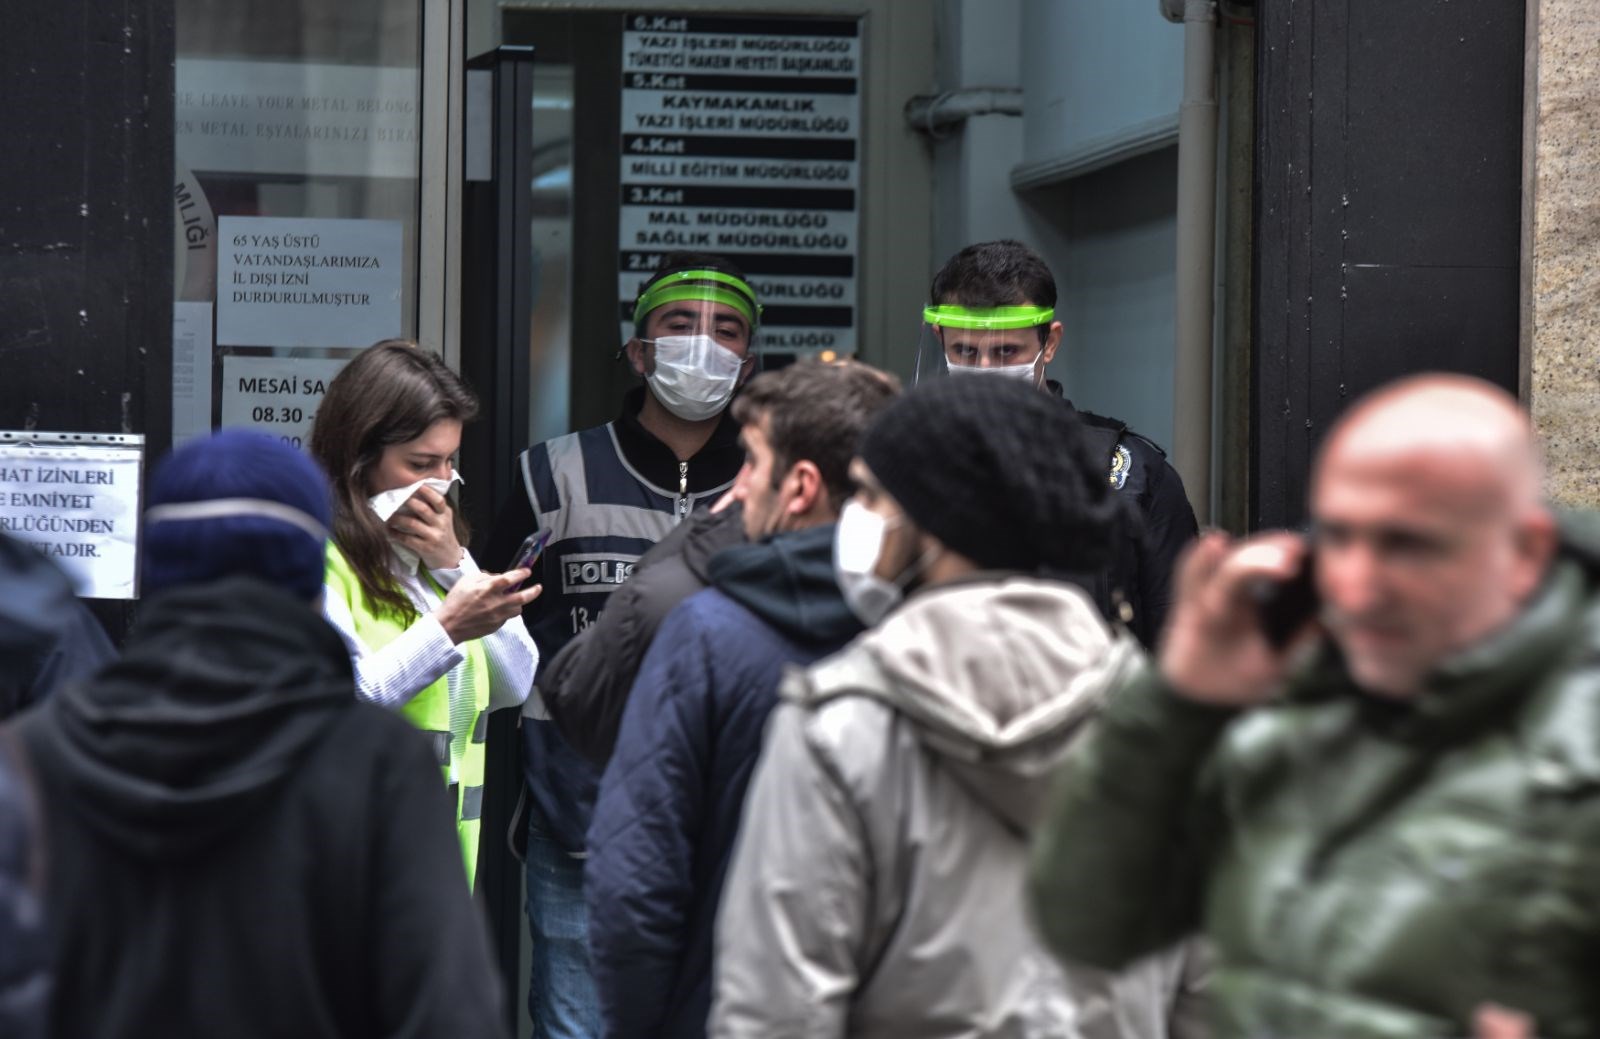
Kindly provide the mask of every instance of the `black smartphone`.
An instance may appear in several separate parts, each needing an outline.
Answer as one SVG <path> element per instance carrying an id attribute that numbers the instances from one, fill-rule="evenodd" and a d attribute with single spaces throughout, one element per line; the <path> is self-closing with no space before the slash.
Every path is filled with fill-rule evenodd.
<path id="1" fill-rule="evenodd" d="M 1283 581 L 1260 581 L 1252 590 L 1261 629 L 1271 646 L 1282 649 L 1318 612 L 1320 605 L 1315 583 L 1313 547 L 1308 538 L 1299 569 L 1293 577 Z"/>
<path id="2" fill-rule="evenodd" d="M 528 536 L 521 544 L 507 570 L 526 569 L 531 570 L 550 539 L 552 532 L 549 528 L 544 528 Z M 514 591 L 519 589 L 525 581 L 508 590 Z"/>

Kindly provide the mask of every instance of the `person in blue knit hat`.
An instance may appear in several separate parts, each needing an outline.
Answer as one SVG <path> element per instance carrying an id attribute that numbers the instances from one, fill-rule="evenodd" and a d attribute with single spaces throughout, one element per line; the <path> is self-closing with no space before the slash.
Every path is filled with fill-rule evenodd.
<path id="1" fill-rule="evenodd" d="M 141 561 L 141 593 L 146 597 L 176 586 L 204 583 L 230 576 L 253 576 L 310 602 L 322 591 L 323 554 L 332 514 L 328 481 L 311 457 L 268 436 L 242 429 L 225 429 L 175 451 L 161 464 L 149 489 Z"/>
<path id="2" fill-rule="evenodd" d="M 349 653 L 319 612 L 331 511 L 328 481 L 313 461 L 296 449 L 254 432 L 226 430 L 178 449 L 159 466 L 149 487 L 142 543 L 143 605 L 122 657 L 88 683 L 69 687 L 14 722 L 14 734 L 37 785 L 48 860 L 46 916 L 53 937 L 51 1034 L 67 1036 L 501 1036 L 501 999 L 482 927 L 463 880 L 450 809 L 426 742 L 404 719 L 356 699 Z"/>

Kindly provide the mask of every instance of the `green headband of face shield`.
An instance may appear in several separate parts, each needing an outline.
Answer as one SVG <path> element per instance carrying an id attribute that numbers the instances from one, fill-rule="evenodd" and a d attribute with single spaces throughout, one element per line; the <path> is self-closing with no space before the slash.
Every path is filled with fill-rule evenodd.
<path id="1" fill-rule="evenodd" d="M 745 280 L 713 269 L 692 269 L 669 274 L 648 287 L 639 297 L 634 310 L 634 323 L 637 327 L 649 312 L 668 303 L 687 301 L 706 301 L 724 304 L 739 312 L 755 332 L 762 309 L 756 301 L 755 293 Z"/>
<path id="2" fill-rule="evenodd" d="M 1007 330 L 1033 327 L 1051 323 L 1054 319 L 1054 310 L 1050 307 L 1026 306 L 1006 306 L 986 308 L 972 308 L 955 305 L 929 305 L 923 310 L 923 319 L 928 325 L 971 330 Z"/>

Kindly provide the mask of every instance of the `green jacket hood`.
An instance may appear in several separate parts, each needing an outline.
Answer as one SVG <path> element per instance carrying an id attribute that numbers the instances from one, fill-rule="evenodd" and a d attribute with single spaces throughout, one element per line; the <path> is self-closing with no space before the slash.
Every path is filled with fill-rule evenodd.
<path id="1" fill-rule="evenodd" d="M 1481 725 L 1489 715 L 1509 708 L 1540 677 L 1565 657 L 1568 647 L 1583 641 L 1584 626 L 1594 627 L 1600 617 L 1591 618 L 1593 602 L 1600 593 L 1600 521 L 1586 513 L 1562 517 L 1560 548 L 1540 589 L 1509 625 L 1463 651 L 1442 660 L 1429 676 L 1423 692 L 1413 700 L 1369 703 L 1369 717 L 1396 738 L 1422 740 L 1448 738 L 1462 729 Z M 1329 641 L 1290 687 L 1291 701 L 1314 702 L 1349 696 L 1355 686 L 1336 647 Z"/>

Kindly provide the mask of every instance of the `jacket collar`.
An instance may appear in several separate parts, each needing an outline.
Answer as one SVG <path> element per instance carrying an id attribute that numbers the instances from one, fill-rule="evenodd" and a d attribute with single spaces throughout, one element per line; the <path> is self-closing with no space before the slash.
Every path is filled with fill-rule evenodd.
<path id="1" fill-rule="evenodd" d="M 626 393 L 620 415 L 611 423 L 618 445 L 627 463 L 643 478 L 658 487 L 676 490 L 679 485 L 679 461 L 671 449 L 639 423 L 639 415 L 644 403 L 645 387 L 639 386 Z M 690 494 L 699 494 L 715 490 L 730 482 L 737 474 L 743 463 L 743 452 L 738 443 L 739 424 L 732 418 L 731 407 L 724 410 L 709 440 L 688 462 L 687 479 Z"/>
<path id="2" fill-rule="evenodd" d="M 846 604 L 836 579 L 833 565 L 835 524 L 828 524 L 774 535 L 755 543 L 732 546 L 714 556 L 708 567 L 709 581 L 730 598 L 744 606 L 762 620 L 795 641 L 809 645 L 839 646 L 862 631 L 862 625 Z"/>
<path id="3" fill-rule="evenodd" d="M 1130 430 L 1127 423 L 1117 419 L 1076 408 L 1072 401 L 1065 397 L 1063 383 L 1053 379 L 1047 379 L 1045 383 L 1045 391 L 1063 402 L 1068 409 L 1087 426 L 1113 429 L 1119 439 Z"/>
<path id="4" fill-rule="evenodd" d="M 1589 585 L 1584 566 L 1574 559 L 1558 559 L 1539 593 L 1505 629 L 1440 663 L 1427 679 L 1423 692 L 1411 700 L 1391 701 L 1362 692 L 1351 677 L 1337 648 L 1329 641 L 1292 692 L 1294 700 L 1320 700 L 1355 695 L 1366 723 L 1400 740 L 1423 742 L 1451 739 L 1488 723 L 1514 704 L 1522 701 L 1547 674 L 1562 664 L 1582 625 Z"/>

